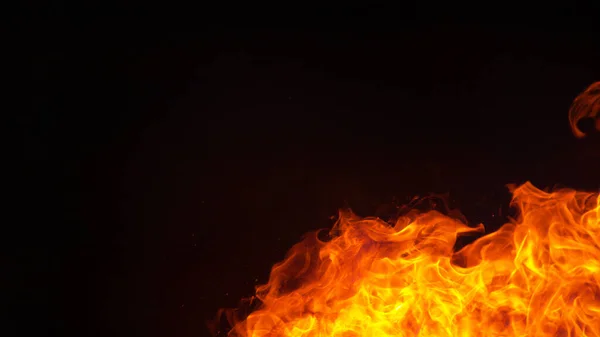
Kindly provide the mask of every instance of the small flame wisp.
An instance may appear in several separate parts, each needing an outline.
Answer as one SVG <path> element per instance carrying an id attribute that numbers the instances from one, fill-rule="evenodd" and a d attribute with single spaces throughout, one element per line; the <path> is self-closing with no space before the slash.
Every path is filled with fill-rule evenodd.
<path id="1" fill-rule="evenodd" d="M 569 121 L 573 134 L 578 138 L 582 138 L 586 136 L 586 133 L 580 129 L 579 122 L 584 119 L 588 119 L 593 123 L 596 130 L 600 132 L 600 81 L 598 81 L 589 86 L 587 89 L 577 96 L 572 105 L 569 112 Z"/>

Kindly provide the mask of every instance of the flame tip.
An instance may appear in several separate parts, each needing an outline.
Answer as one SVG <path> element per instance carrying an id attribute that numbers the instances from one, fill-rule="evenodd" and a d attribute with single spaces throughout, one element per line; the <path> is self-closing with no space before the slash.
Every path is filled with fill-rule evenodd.
<path id="1" fill-rule="evenodd" d="M 600 117 L 599 113 L 600 109 L 600 80 L 591 84 L 576 97 L 569 110 L 569 122 L 572 132 L 576 138 L 581 139 L 587 136 L 587 133 L 580 129 L 579 122 L 585 118 L 589 118 L 595 120 L 594 125 L 589 128 L 594 128 L 598 131 L 600 131 Z"/>

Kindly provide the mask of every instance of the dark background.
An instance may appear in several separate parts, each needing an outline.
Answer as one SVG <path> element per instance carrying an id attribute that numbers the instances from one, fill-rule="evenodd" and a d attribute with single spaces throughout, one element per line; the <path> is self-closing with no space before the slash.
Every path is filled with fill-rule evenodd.
<path id="1" fill-rule="evenodd" d="M 524 8 L 482 4 L 481 8 L 433 5 L 317 7 L 178 8 L 125 6 L 118 10 L 56 7 L 40 9 L 34 21 L 49 23 L 43 27 L 23 25 L 32 36 L 33 114 L 21 116 L 24 171 L 29 175 L 14 199 L 24 206 L 20 216 L 27 238 L 13 267 L 23 273 L 19 307 L 25 315 L 41 314 L 47 321 L 17 327 L 21 331 L 38 328 L 45 335 L 112 336 L 194 336 L 208 334 L 204 324 L 221 307 L 235 306 L 240 298 L 251 294 L 254 284 L 266 281 L 270 267 L 307 231 L 331 226 L 338 208 L 348 206 L 361 215 L 388 216 L 396 204 L 420 194 L 449 193 L 452 206 L 460 208 L 472 223 L 483 221 L 493 230 L 505 221 L 509 197 L 504 184 L 531 181 L 541 188 L 563 185 L 591 190 L 598 187 L 600 167 L 598 136 L 575 140 L 568 127 L 567 111 L 574 97 L 599 78 L 598 7 L 580 3 L 569 6 Z"/>

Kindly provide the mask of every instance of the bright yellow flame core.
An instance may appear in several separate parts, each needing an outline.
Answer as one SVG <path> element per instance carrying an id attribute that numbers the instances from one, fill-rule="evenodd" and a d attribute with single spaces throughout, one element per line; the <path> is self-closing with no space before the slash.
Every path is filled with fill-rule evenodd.
<path id="1" fill-rule="evenodd" d="M 483 231 L 482 224 L 475 229 L 436 211 L 424 213 L 414 212 L 400 218 L 393 227 L 375 217 L 362 219 L 350 213 L 343 213 L 332 232 L 333 240 L 326 242 L 320 241 L 315 232 L 293 247 L 284 261 L 274 266 L 268 284 L 257 287 L 257 296 L 263 304 L 244 320 L 234 324 L 231 335 L 256 337 L 277 336 L 309 337 L 426 336 L 573 336 L 600 337 L 600 197 L 596 194 L 580 192 L 567 189 L 546 193 L 527 183 L 513 190 L 513 203 L 521 209 L 519 219 L 506 224 L 497 232 L 484 236 L 457 252 L 452 251 L 458 234 Z"/>

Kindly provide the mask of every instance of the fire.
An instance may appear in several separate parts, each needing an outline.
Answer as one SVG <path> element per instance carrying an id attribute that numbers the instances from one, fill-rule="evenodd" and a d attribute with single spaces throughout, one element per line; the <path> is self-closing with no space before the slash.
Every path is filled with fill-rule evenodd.
<path id="1" fill-rule="evenodd" d="M 512 204 L 520 214 L 495 232 L 483 236 L 458 251 L 454 249 L 458 236 L 485 233 L 483 224 L 471 227 L 452 214 L 444 214 L 434 210 L 423 212 L 412 209 L 391 224 L 377 218 L 361 218 L 348 211 L 342 212 L 327 241 L 320 240 L 317 232 L 309 234 L 289 251 L 285 259 L 273 267 L 267 284 L 259 286 L 251 302 L 259 305 L 253 312 L 238 319 L 239 311 L 225 310 L 231 323 L 230 337 L 383 337 L 387 336 L 422 337 L 555 336 L 600 337 L 600 194 L 566 189 L 545 192 L 528 183 L 512 188 Z M 596 82 L 576 98 L 569 112 L 570 125 L 576 137 L 585 137 L 577 122 L 585 118 L 595 119 L 596 129 L 600 130 L 600 82 Z"/>
<path id="2" fill-rule="evenodd" d="M 400 336 L 575 336 L 600 337 L 600 198 L 598 194 L 565 189 L 547 193 L 528 183 L 513 188 L 513 206 L 518 207 L 520 215 L 493 233 L 485 235 L 458 251 L 453 249 L 458 236 L 485 231 L 483 225 L 471 227 L 453 217 L 436 211 L 420 212 L 412 210 L 391 225 L 377 218 L 361 218 L 349 212 L 342 212 L 327 241 L 321 241 L 315 231 L 291 249 L 285 260 L 273 266 L 268 283 L 257 288 L 255 300 L 260 303 L 258 308 L 242 320 L 234 322 L 230 335 L 235 337 Z"/>
<path id="3" fill-rule="evenodd" d="M 600 81 L 592 84 L 574 100 L 569 112 L 569 121 L 573 134 L 578 138 L 583 138 L 586 134 L 579 128 L 578 123 L 581 119 L 588 118 L 591 120 L 595 120 L 595 129 L 600 132 Z"/>

